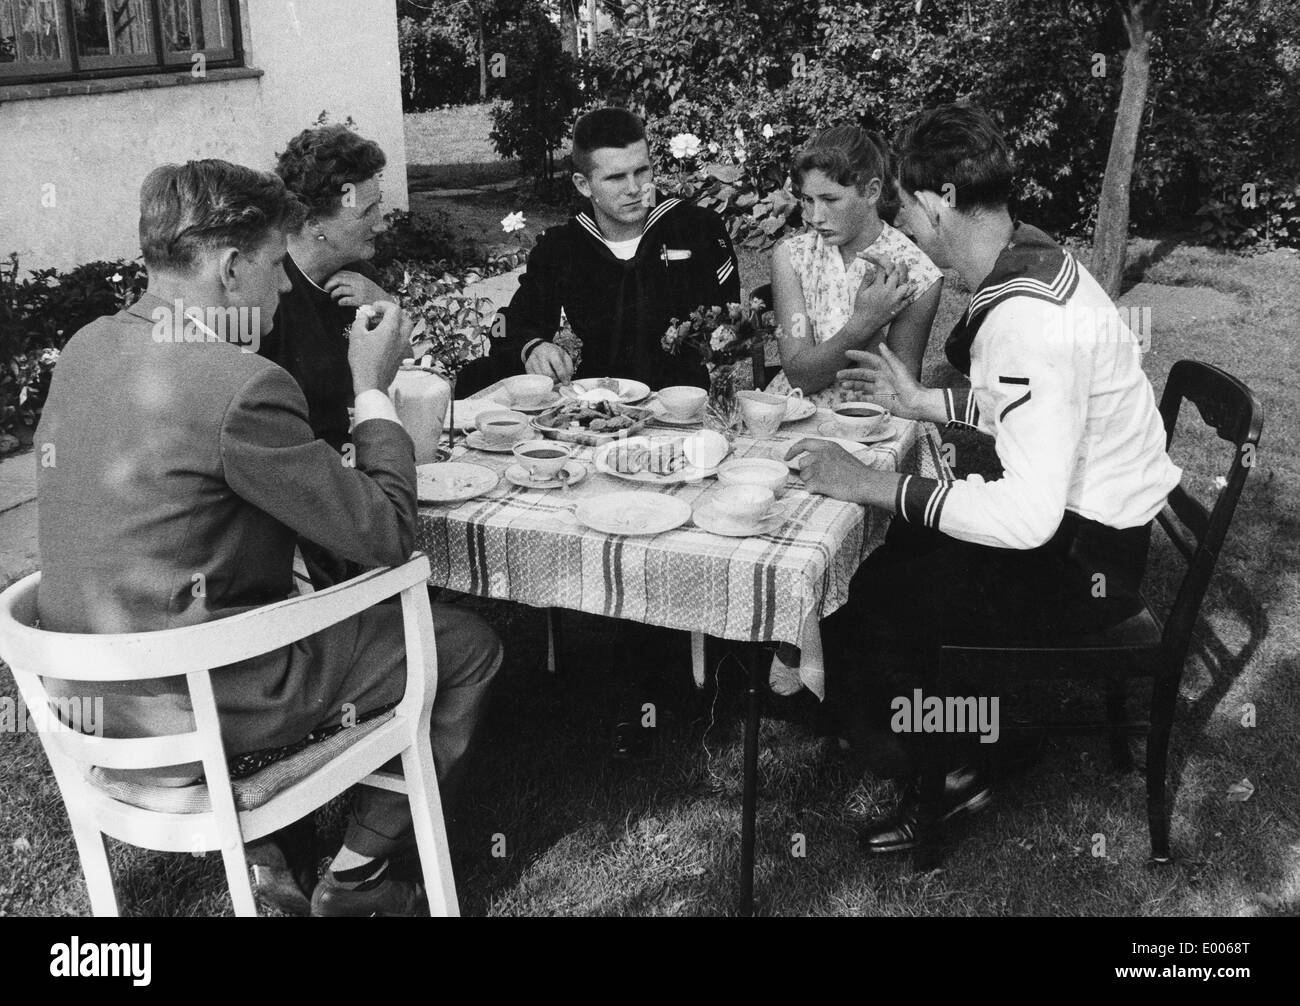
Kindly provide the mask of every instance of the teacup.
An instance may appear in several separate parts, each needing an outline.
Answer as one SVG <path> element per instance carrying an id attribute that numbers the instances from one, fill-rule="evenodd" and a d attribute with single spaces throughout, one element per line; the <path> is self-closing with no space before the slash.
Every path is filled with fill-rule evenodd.
<path id="1" fill-rule="evenodd" d="M 699 417 L 709 394 L 705 389 L 692 386 L 671 386 L 659 390 L 658 396 L 670 417 L 683 422 Z"/>
<path id="2" fill-rule="evenodd" d="M 504 383 L 511 396 L 511 403 L 516 406 L 530 407 L 542 404 L 551 396 L 553 389 L 553 380 L 545 375 L 525 374 L 509 377 Z"/>
<path id="3" fill-rule="evenodd" d="M 718 481 L 721 486 L 742 485 L 753 485 L 769 489 L 778 500 L 784 494 L 789 471 L 787 465 L 783 462 L 765 458 L 741 458 L 722 465 L 718 470 Z"/>
<path id="4" fill-rule="evenodd" d="M 737 396 L 748 432 L 756 438 L 762 439 L 774 436 L 785 417 L 788 405 L 785 397 L 757 391 L 746 391 L 739 392 Z"/>
<path id="5" fill-rule="evenodd" d="M 476 426 L 489 446 L 496 447 L 512 446 L 525 436 L 529 426 L 529 417 L 521 413 L 508 410 L 491 410 L 480 414 L 476 421 Z"/>
<path id="6" fill-rule="evenodd" d="M 572 447 L 556 441 L 538 439 L 516 445 L 513 450 L 514 455 L 528 471 L 531 478 L 537 481 L 548 481 L 557 477 L 571 457 Z"/>
<path id="7" fill-rule="evenodd" d="M 884 428 L 890 419 L 890 412 L 882 406 L 867 402 L 845 402 L 834 405 L 832 410 L 835 416 L 835 423 L 848 439 L 859 439 L 871 435 Z"/>
<path id="8" fill-rule="evenodd" d="M 713 495 L 713 507 L 724 517 L 742 526 L 752 526 L 775 513 L 775 496 L 770 489 L 755 485 L 742 484 L 721 487 Z"/>

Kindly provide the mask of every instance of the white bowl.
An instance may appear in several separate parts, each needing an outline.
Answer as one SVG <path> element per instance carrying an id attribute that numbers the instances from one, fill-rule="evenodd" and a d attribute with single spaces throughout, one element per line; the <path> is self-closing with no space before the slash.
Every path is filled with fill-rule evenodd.
<path id="1" fill-rule="evenodd" d="M 509 377 L 505 380 L 504 385 L 511 395 L 512 403 L 527 406 L 543 401 L 553 391 L 553 382 L 551 378 L 544 375 L 526 374 Z"/>
<path id="2" fill-rule="evenodd" d="M 771 459 L 761 458 L 741 458 L 722 465 L 718 470 L 718 480 L 720 485 L 756 485 L 770 490 L 777 499 L 784 494 L 789 470 L 786 464 Z"/>
<path id="3" fill-rule="evenodd" d="M 708 393 L 706 389 L 692 386 L 672 386 L 661 389 L 658 393 L 659 398 L 672 418 L 683 421 L 699 416 L 702 412 Z"/>

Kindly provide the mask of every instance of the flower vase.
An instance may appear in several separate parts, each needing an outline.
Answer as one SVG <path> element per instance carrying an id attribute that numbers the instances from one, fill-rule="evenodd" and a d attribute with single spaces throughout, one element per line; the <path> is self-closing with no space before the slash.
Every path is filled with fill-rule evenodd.
<path id="1" fill-rule="evenodd" d="M 721 433 L 729 439 L 737 433 L 742 418 L 736 394 L 736 374 L 733 366 L 719 366 L 710 369 L 710 388 L 705 410 L 705 428 Z"/>

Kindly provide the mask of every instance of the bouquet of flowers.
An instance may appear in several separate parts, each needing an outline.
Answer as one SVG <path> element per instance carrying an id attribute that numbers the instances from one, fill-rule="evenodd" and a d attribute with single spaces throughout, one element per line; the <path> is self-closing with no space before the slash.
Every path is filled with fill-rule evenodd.
<path id="1" fill-rule="evenodd" d="M 691 352 L 699 358 L 710 374 L 710 392 L 705 414 L 710 426 L 725 432 L 734 428 L 739 423 L 739 409 L 735 399 L 738 368 L 750 365 L 756 353 L 765 355 L 767 345 L 776 339 L 775 313 L 760 299 L 752 297 L 748 305 L 733 303 L 724 306 L 698 307 L 684 320 L 672 319 L 661 341 L 664 350 L 671 353 Z"/>

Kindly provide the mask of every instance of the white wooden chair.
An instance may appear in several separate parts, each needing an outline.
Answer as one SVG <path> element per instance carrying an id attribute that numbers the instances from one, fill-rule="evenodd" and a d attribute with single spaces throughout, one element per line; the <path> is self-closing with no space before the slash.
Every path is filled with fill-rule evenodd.
<path id="1" fill-rule="evenodd" d="M 435 670 L 436 652 L 426 585 L 430 570 L 428 558 L 419 552 L 400 567 L 372 571 L 336 586 L 202 625 L 149 633 L 103 635 L 55 633 L 36 628 L 39 572 L 26 577 L 0 594 L 0 656 L 9 664 L 29 711 L 52 708 L 42 678 L 92 682 L 117 682 L 185 676 L 196 727 L 187 733 L 134 739 L 106 739 L 76 732 L 49 715 L 42 718 L 41 740 L 60 788 L 80 857 L 95 916 L 117 916 L 118 906 L 103 836 L 145 848 L 173 852 L 221 851 L 236 915 L 257 915 L 243 845 L 288 825 L 360 782 L 408 795 L 432 915 L 459 915 L 429 734 Z M 404 697 L 391 712 L 348 729 L 239 781 L 230 781 L 209 670 L 275 650 L 331 626 L 400 592 L 409 669 Z M 187 787 L 165 787 L 106 780 L 104 769 L 151 769 L 202 762 L 204 781 Z M 375 771 L 400 754 L 403 776 Z"/>

